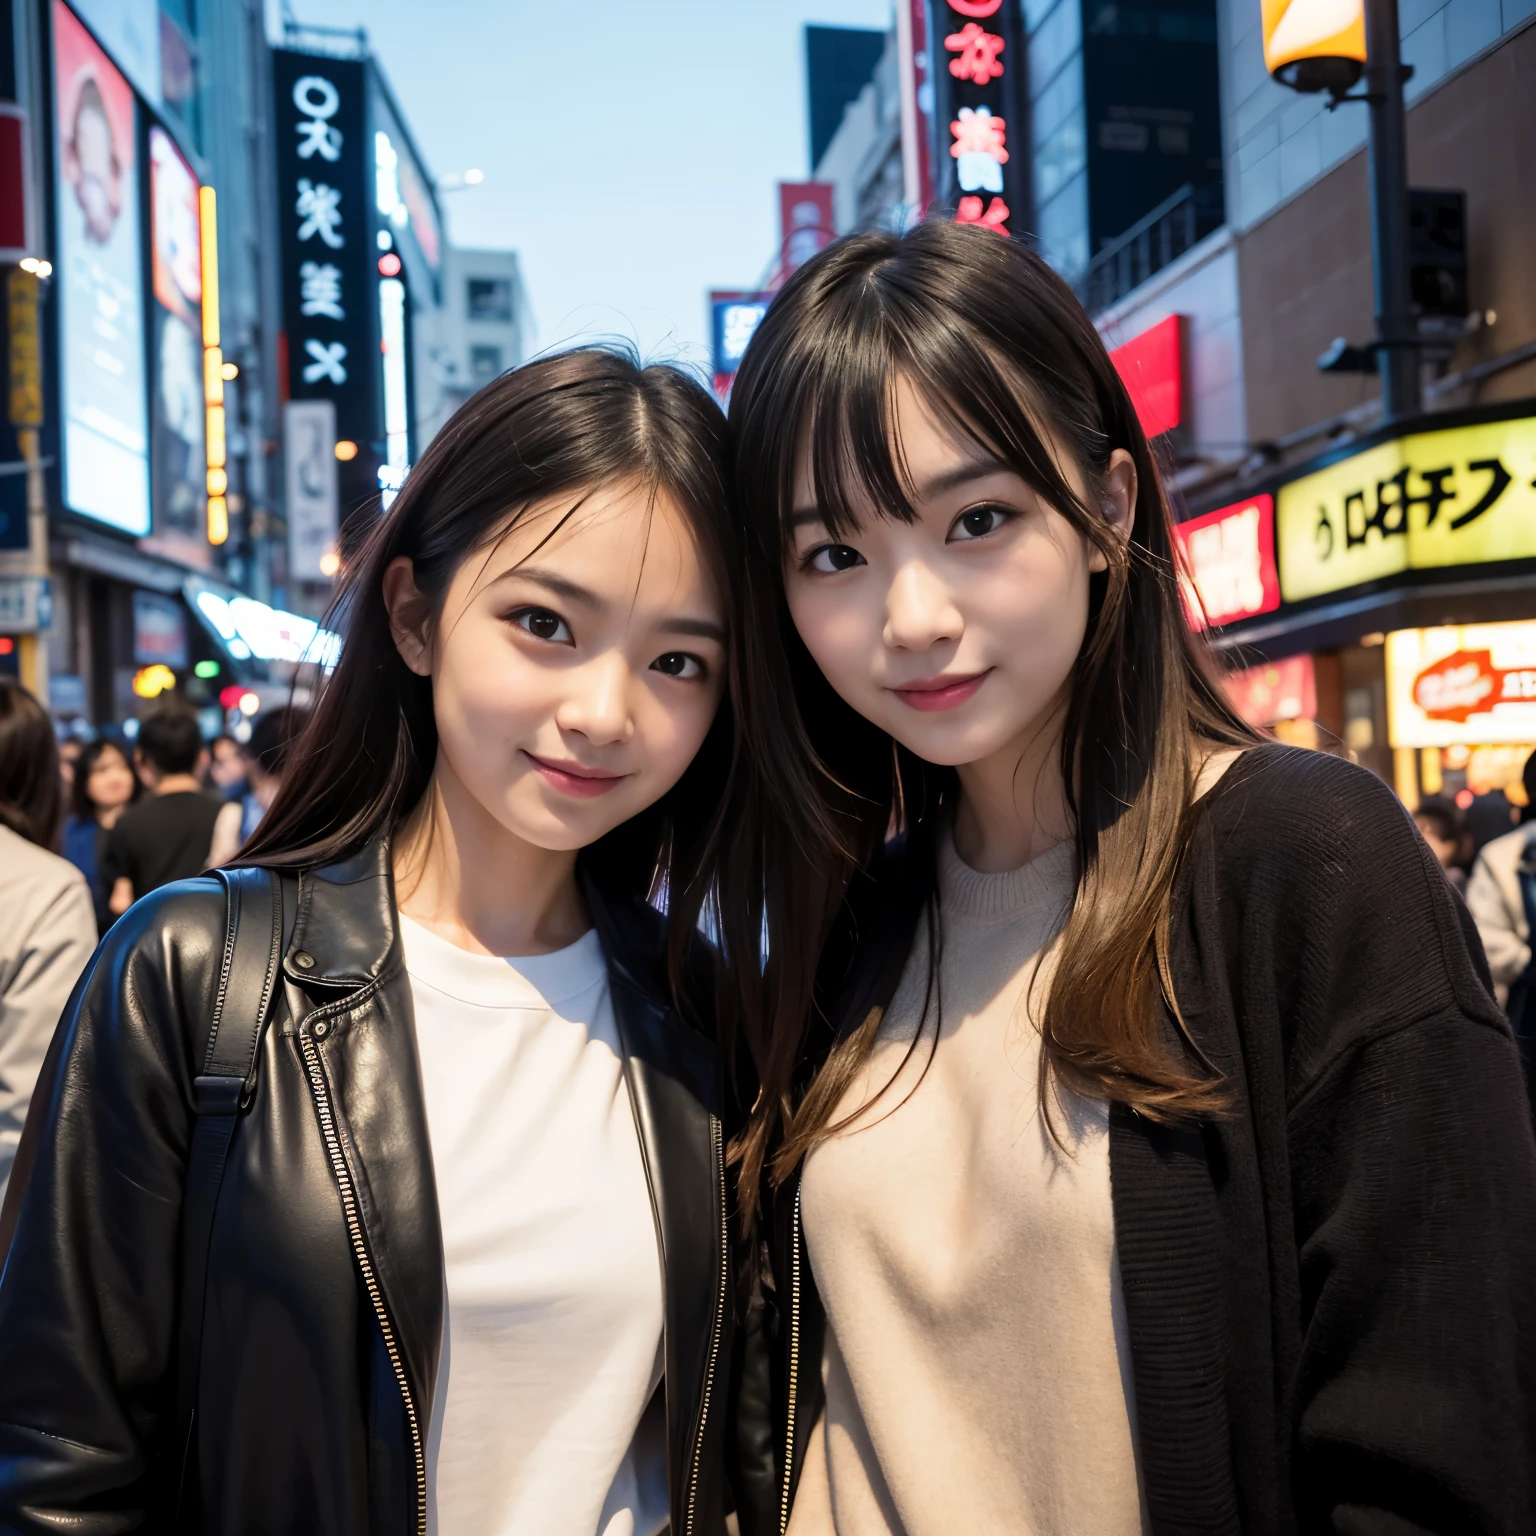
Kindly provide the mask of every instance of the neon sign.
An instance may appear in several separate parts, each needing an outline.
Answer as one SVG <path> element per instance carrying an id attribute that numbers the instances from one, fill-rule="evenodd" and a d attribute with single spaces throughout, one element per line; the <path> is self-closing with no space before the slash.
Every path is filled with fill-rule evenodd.
<path id="1" fill-rule="evenodd" d="M 1019 56 L 1008 40 L 1018 38 L 1017 18 L 1001 0 L 951 0 L 936 11 L 936 41 L 941 38 L 948 67 L 931 77 L 940 95 L 936 120 L 948 126 L 948 155 L 939 157 L 950 165 L 940 197 L 954 200 L 955 220 L 1008 235 L 1011 207 L 1022 206 L 1023 188 L 1016 171 L 1007 170 L 1014 158 L 1008 144 L 1009 119 L 1013 114 L 1008 61 Z"/>

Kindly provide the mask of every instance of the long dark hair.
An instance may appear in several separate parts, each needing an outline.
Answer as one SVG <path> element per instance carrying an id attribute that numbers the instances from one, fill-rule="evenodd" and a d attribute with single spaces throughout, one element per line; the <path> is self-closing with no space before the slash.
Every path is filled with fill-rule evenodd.
<path id="1" fill-rule="evenodd" d="M 49 716 L 38 701 L 16 679 L 0 676 L 0 823 L 32 843 L 53 850 L 57 840 L 63 796 L 57 742 Z"/>
<path id="2" fill-rule="evenodd" d="M 573 511 L 585 495 L 607 483 L 633 481 L 674 502 L 686 517 L 727 601 L 730 656 L 738 652 L 730 585 L 739 566 L 728 512 L 726 422 L 704 387 L 670 366 L 645 366 L 617 350 L 586 348 L 546 357 L 502 376 L 473 396 L 440 430 L 346 570 L 329 622 L 343 635 L 340 657 L 287 755 L 279 794 L 238 857 L 240 863 L 302 869 L 337 861 L 397 829 L 427 789 L 438 749 L 431 682 L 408 669 L 397 652 L 381 588 L 384 571 L 400 555 L 413 560 L 415 582 L 437 613 L 454 574 L 466 558 L 490 547 L 536 503 L 570 497 Z M 593 875 L 607 885 L 643 894 L 656 879 L 665 878 L 680 927 L 703 899 L 695 872 L 719 819 L 735 741 L 734 711 L 727 697 L 695 762 L 662 801 L 613 832 L 582 856 Z"/>
<path id="3" fill-rule="evenodd" d="M 1181 612 L 1166 500 L 1154 457 L 1126 390 L 1088 317 L 1063 281 L 1026 246 L 986 231 L 930 220 L 901 237 L 877 232 L 842 239 L 801 268 L 777 297 L 751 342 L 734 385 L 730 414 L 749 574 L 746 627 L 769 638 L 748 653 L 743 722 L 761 768 L 762 882 L 770 940 L 765 988 L 740 990 L 735 1016 L 761 1085 L 749 1126 L 737 1142 L 744 1202 L 753 1202 L 766 1166 L 781 1180 L 821 1137 L 875 1038 L 874 1012 L 839 1042 L 829 1032 L 827 954 L 846 958 L 849 887 L 873 864 L 893 826 L 919 831 L 955 791 L 954 770 L 923 763 L 841 701 L 820 674 L 789 621 L 783 585 L 796 457 L 808 444 L 818 505 L 834 535 L 857 526 L 861 505 L 905 521 L 916 517 L 892 422 L 895 380 L 908 378 L 951 431 L 1007 464 L 1107 557 L 1108 571 L 1091 579 L 1089 627 L 1073 673 L 1060 760 L 1073 819 L 1080 876 L 1042 1016 L 1042 1075 L 1155 1116 L 1208 1112 L 1223 1104 L 1223 1088 L 1193 1046 L 1172 1047 L 1160 1029 L 1164 1002 L 1182 1027 L 1166 966 L 1171 893 L 1188 833 L 1200 759 L 1214 746 L 1246 746 L 1256 738 L 1230 708 Z M 1075 458 L 1093 486 L 1117 447 L 1133 456 L 1140 487 L 1128 546 L 1067 482 L 1046 443 L 1047 432 Z M 807 1062 L 826 1060 L 807 1085 Z"/>

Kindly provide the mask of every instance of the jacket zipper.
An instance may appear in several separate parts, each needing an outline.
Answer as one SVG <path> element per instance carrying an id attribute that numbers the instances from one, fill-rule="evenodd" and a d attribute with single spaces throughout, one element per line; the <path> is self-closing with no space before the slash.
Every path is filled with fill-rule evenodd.
<path id="1" fill-rule="evenodd" d="M 692 1472 L 689 1487 L 684 1536 L 693 1536 L 696 1526 L 696 1507 L 704 1448 L 704 1440 L 712 1394 L 713 1380 L 722 1341 L 724 1316 L 728 1292 L 728 1233 L 722 1124 L 717 1117 L 711 1116 L 712 1157 L 717 1174 L 720 1208 L 720 1255 L 719 1286 L 695 1444 Z"/>
<path id="2" fill-rule="evenodd" d="M 790 1515 L 794 1446 L 800 1323 L 801 1219 L 801 1187 L 797 1183 L 792 1225 L 790 1321 L 787 1405 L 783 1484 L 781 1499 L 780 1536 L 786 1536 Z"/>
<path id="3" fill-rule="evenodd" d="M 403 1399 L 411 1436 L 416 1494 L 416 1529 L 419 1536 L 427 1532 L 427 1490 L 426 1467 L 419 1418 L 398 1348 L 395 1332 L 365 1243 L 352 1180 L 339 1142 L 328 1087 L 314 1040 L 306 1028 L 301 1030 L 299 1039 L 320 1121 L 322 1133 L 340 1194 L 351 1246 L 381 1329 L 383 1340 Z M 355 999 L 348 999 L 347 1007 L 355 1005 Z M 306 1026 L 319 1015 L 312 1015 Z"/>

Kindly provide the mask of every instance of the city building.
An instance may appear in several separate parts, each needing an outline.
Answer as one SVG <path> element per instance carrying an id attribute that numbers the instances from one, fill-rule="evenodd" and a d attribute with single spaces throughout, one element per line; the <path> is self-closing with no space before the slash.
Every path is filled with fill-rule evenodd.
<path id="1" fill-rule="evenodd" d="M 430 335 L 423 333 L 420 344 L 425 366 L 418 370 L 418 411 L 428 440 L 454 410 L 482 386 L 525 360 L 533 328 L 518 255 L 512 251 L 467 249 L 450 246 L 445 250 L 442 306 L 436 314 Z"/>
<path id="2" fill-rule="evenodd" d="M 832 186 L 835 227 L 838 235 L 869 228 L 889 227 L 902 216 L 904 200 L 901 111 L 895 34 L 874 34 L 883 41 L 859 88 L 844 102 L 839 120 L 812 163 L 812 179 Z"/>
<path id="3" fill-rule="evenodd" d="M 809 143 L 808 163 L 815 168 L 841 121 L 846 106 L 860 94 L 887 44 L 887 34 L 875 29 L 807 25 L 804 30 Z"/>
<path id="4" fill-rule="evenodd" d="M 1420 416 L 1384 424 L 1375 374 L 1336 367 L 1375 333 L 1364 107 L 1290 91 L 1266 75 L 1258 3 L 1223 0 L 1220 32 L 1226 223 L 1097 308 L 1095 317 L 1111 346 L 1132 346 L 1171 320 L 1183 333 L 1182 348 L 1169 356 L 1188 419 L 1170 439 L 1190 576 L 1220 645 L 1246 666 L 1232 681 L 1252 718 L 1292 739 L 1348 753 L 1386 777 L 1410 805 L 1426 793 L 1523 795 L 1518 770 L 1536 743 L 1536 306 L 1528 278 L 1536 231 L 1527 147 L 1535 141 L 1536 17 L 1528 3 L 1402 6 L 1412 227 L 1409 241 L 1423 403 Z"/>
<path id="5" fill-rule="evenodd" d="M 276 272 L 271 250 L 270 92 L 263 6 L 251 0 L 206 7 L 170 0 L 10 0 L 0 6 L 0 112 L 8 155 L 5 194 L 6 331 L 12 387 L 0 438 L 0 666 L 15 669 L 67 725 L 120 722 L 173 686 L 221 720 L 218 692 L 236 680 L 220 637 L 198 618 L 196 592 L 241 598 L 271 613 L 282 579 L 281 513 L 270 460 L 278 423 Z M 247 671 L 264 665 L 247 647 Z"/>

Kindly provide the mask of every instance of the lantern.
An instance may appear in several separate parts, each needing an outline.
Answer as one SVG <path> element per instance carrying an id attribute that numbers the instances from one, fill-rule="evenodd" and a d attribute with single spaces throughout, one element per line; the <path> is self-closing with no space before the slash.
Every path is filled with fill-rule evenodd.
<path id="1" fill-rule="evenodd" d="M 1262 22 L 1266 68 L 1280 83 L 1302 92 L 1328 91 L 1335 96 L 1342 96 L 1361 78 L 1366 58 L 1363 0 L 1262 0 Z"/>

